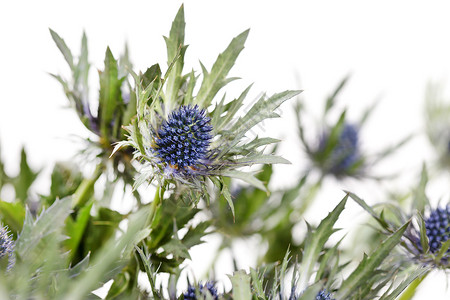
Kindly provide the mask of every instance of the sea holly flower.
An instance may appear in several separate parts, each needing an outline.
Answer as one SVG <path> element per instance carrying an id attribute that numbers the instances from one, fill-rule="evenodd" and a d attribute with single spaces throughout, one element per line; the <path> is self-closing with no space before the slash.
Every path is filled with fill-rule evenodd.
<path id="1" fill-rule="evenodd" d="M 0 225 L 0 260 L 2 260 L 6 258 L 8 260 L 8 264 L 7 269 L 9 270 L 14 265 L 15 259 L 13 253 L 15 245 L 11 235 L 8 230 L 7 227 L 3 226 Z"/>
<path id="2" fill-rule="evenodd" d="M 299 136 L 304 149 L 312 164 L 321 173 L 320 180 L 327 175 L 331 175 L 338 179 L 342 179 L 351 177 L 356 178 L 379 178 L 371 173 L 371 167 L 392 153 L 398 148 L 409 140 L 410 136 L 377 154 L 367 155 L 362 146 L 362 137 L 361 132 L 375 105 L 370 106 L 363 112 L 358 120 L 348 120 L 346 108 L 341 111 L 338 119 L 333 121 L 330 117 L 331 113 L 335 107 L 338 97 L 348 80 L 348 77 L 345 77 L 325 102 L 323 113 L 319 121 L 319 129 L 315 133 L 311 130 L 311 126 L 306 127 L 303 125 L 306 118 L 311 115 L 306 110 L 306 102 L 298 102 L 296 109 L 297 120 L 299 131 Z M 312 168 L 308 167 L 307 172 Z M 311 136 L 311 140 L 307 136 Z"/>
<path id="3" fill-rule="evenodd" d="M 188 287 L 187 291 L 183 294 L 184 300 L 197 300 L 208 299 L 206 295 L 209 294 L 209 295 L 212 299 L 217 300 L 219 297 L 217 290 L 215 286 L 214 282 L 209 281 L 204 284 L 200 283 L 199 282 L 198 289 L 196 287 L 189 284 Z"/>
<path id="4" fill-rule="evenodd" d="M 438 208 L 431 211 L 429 216 L 425 220 L 426 235 L 427 235 L 430 252 L 435 253 L 439 252 L 442 246 L 450 237 L 450 204 L 447 204 L 447 206 L 442 208 Z M 449 253 L 450 251 L 448 248 L 445 255 Z M 424 245 L 421 245 L 423 249 Z"/>
<path id="5" fill-rule="evenodd" d="M 335 142 L 331 139 L 331 130 L 328 130 L 322 134 L 317 150 L 315 152 L 316 157 L 322 156 L 326 156 L 325 159 L 317 158 L 320 167 L 326 172 L 334 175 L 338 177 L 348 174 L 351 174 L 362 164 L 359 141 L 359 129 L 354 125 L 345 122 Z M 327 155 L 326 151 L 331 151 Z M 333 142 L 335 144 L 330 146 Z"/>
<path id="6" fill-rule="evenodd" d="M 424 164 L 419 183 L 412 191 L 410 201 L 412 207 L 408 210 L 401 206 L 408 199 L 398 200 L 394 202 L 384 203 L 371 207 L 363 200 L 351 192 L 350 197 L 369 213 L 381 227 L 380 234 L 390 234 L 399 228 L 399 225 L 406 221 L 410 220 L 410 224 L 404 232 L 400 243 L 402 251 L 392 256 L 392 264 L 397 265 L 403 269 L 409 270 L 404 281 L 406 283 L 403 288 L 407 288 L 409 295 L 413 295 L 420 283 L 432 270 L 439 269 L 448 271 L 450 267 L 450 236 L 449 223 L 450 203 L 443 206 L 435 206 L 431 205 L 425 191 L 428 183 L 428 172 Z"/>
<path id="7" fill-rule="evenodd" d="M 141 173 L 136 180 L 135 188 L 144 182 L 156 182 L 164 189 L 177 186 L 180 195 L 184 194 L 197 201 L 200 195 L 208 200 L 209 196 L 207 188 L 211 183 L 219 189 L 232 207 L 232 201 L 225 177 L 230 177 L 240 179 L 262 190 L 266 190 L 265 185 L 250 172 L 243 172 L 240 168 L 260 164 L 289 163 L 284 158 L 264 153 L 265 146 L 278 142 L 278 140 L 270 138 L 251 137 L 250 133 L 253 127 L 268 118 L 278 117 L 275 111 L 282 103 L 300 93 L 300 91 L 287 91 L 268 97 L 263 95 L 245 112 L 241 112 L 244 101 L 251 87 L 247 87 L 235 100 L 227 101 L 225 96 L 219 101 L 215 100 L 219 90 L 236 78 L 227 78 L 228 73 L 242 50 L 249 31 L 245 31 L 233 39 L 224 52 L 220 54 L 209 72 L 202 64 L 203 75 L 201 82 L 194 72 L 183 74 L 183 63 L 187 46 L 184 45 L 184 11 L 181 7 L 172 25 L 169 37 L 165 37 L 169 66 L 164 76 L 158 64 L 154 65 L 141 74 L 131 73 L 135 81 L 137 101 L 137 116 L 129 126 L 125 127 L 129 134 L 129 139 L 117 143 L 115 152 L 128 146 L 135 148 L 134 158 L 142 164 Z M 192 92 L 198 88 L 197 95 Z"/>
<path id="8" fill-rule="evenodd" d="M 121 127 L 129 124 L 131 119 L 136 113 L 136 95 L 127 80 L 131 66 L 126 48 L 123 56 L 118 60 L 114 56 L 108 46 L 105 54 L 104 69 L 99 72 L 99 86 L 98 101 L 93 101 L 89 97 L 89 71 L 91 67 L 88 58 L 88 47 L 86 33 L 82 36 L 80 55 L 75 57 L 65 42 L 57 33 L 50 29 L 51 36 L 64 57 L 71 71 L 71 76 L 67 79 L 60 75 L 51 74 L 62 86 L 71 106 L 76 112 L 81 122 L 92 134 L 94 138 L 82 139 L 87 146 L 80 151 L 84 161 L 95 162 L 97 169 L 93 177 L 96 181 L 103 169 L 111 170 L 115 175 L 112 181 L 120 178 L 127 184 L 131 185 L 135 176 L 135 169 L 132 163 L 132 149 L 125 149 L 119 151 L 112 157 L 113 144 L 125 138 L 125 132 Z"/>
<path id="9" fill-rule="evenodd" d="M 162 163 L 165 163 L 167 167 L 174 169 L 182 173 L 194 172 L 206 163 L 207 155 L 211 141 L 212 136 L 210 134 L 213 128 L 209 125 L 211 119 L 205 116 L 205 110 L 199 110 L 198 106 L 181 106 L 170 114 L 168 120 L 163 122 L 162 126 L 155 135 L 155 148 L 156 156 L 160 158 Z"/>
<path id="10" fill-rule="evenodd" d="M 334 297 L 333 299 L 331 293 L 329 293 L 325 290 L 321 290 L 317 295 L 315 299 L 316 300 L 336 300 Z"/>
<path id="11" fill-rule="evenodd" d="M 303 247 L 301 256 L 296 258 L 295 262 L 291 262 L 289 250 L 279 266 L 268 265 L 256 270 L 251 270 L 248 276 L 251 280 L 252 293 L 259 299 L 299 300 L 322 299 L 372 300 L 380 298 L 380 290 L 385 290 L 385 296 L 389 295 L 394 300 L 401 292 L 403 282 L 393 280 L 398 271 L 398 267 L 392 264 L 389 257 L 392 251 L 400 241 L 409 223 L 409 221 L 391 234 L 369 255 L 364 255 L 363 259 L 354 267 L 340 261 L 339 248 L 342 240 L 330 247 L 326 246 L 328 239 L 337 231 L 335 225 L 346 204 L 349 195 L 348 193 L 337 206 L 320 223 L 316 228 L 308 224 L 308 230 L 306 238 L 302 243 Z M 241 284 L 242 280 L 234 280 L 232 276 L 233 291 L 236 284 Z M 271 279 L 266 282 L 267 277 Z"/>

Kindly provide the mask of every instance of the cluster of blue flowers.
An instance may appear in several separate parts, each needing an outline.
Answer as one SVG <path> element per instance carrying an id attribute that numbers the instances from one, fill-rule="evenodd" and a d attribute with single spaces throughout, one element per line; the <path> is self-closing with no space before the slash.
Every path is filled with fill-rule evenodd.
<path id="1" fill-rule="evenodd" d="M 328 292 L 325 290 L 321 290 L 317 295 L 315 299 L 316 300 L 337 300 L 333 298 L 330 297 L 332 297 L 330 293 L 326 293 Z"/>
<path id="2" fill-rule="evenodd" d="M 155 149 L 156 155 L 165 163 L 173 168 L 183 171 L 188 171 L 188 168 L 194 168 L 202 163 L 206 157 L 208 152 L 212 137 L 210 133 L 213 129 L 210 125 L 210 118 L 206 116 L 204 109 L 200 110 L 197 105 L 193 106 L 182 106 L 175 110 L 169 115 L 168 120 L 164 121 L 157 132 L 155 141 L 156 145 Z"/>
<path id="3" fill-rule="evenodd" d="M 347 172 L 360 158 L 359 145 L 358 128 L 351 124 L 345 123 L 339 137 L 336 145 L 333 149 L 330 155 L 327 160 L 327 165 L 328 171 L 335 175 L 341 175 Z M 330 133 L 326 132 L 322 137 L 319 143 L 319 151 L 324 151 L 329 141 Z"/>
<path id="4" fill-rule="evenodd" d="M 13 258 L 14 245 L 15 245 L 11 235 L 10 235 L 8 230 L 7 227 L 0 226 L 0 259 L 2 259 L 6 257 L 8 258 L 8 269 L 10 269 L 14 264 L 14 256 Z"/>
<path id="5" fill-rule="evenodd" d="M 425 219 L 425 224 L 426 232 L 429 242 L 430 252 L 434 253 L 438 252 L 440 248 L 442 243 L 447 241 L 450 237 L 450 203 L 444 208 L 438 208 L 432 211 L 431 212 L 428 218 Z"/>
<path id="6" fill-rule="evenodd" d="M 214 283 L 210 281 L 204 285 L 201 283 L 199 283 L 199 292 L 198 292 L 203 298 L 201 299 L 206 299 L 206 289 L 210 294 L 214 300 L 217 300 L 219 296 L 218 295 L 217 288 L 216 288 Z M 184 300 L 197 300 L 196 288 L 194 286 L 190 285 L 189 285 L 187 290 L 184 294 Z"/>

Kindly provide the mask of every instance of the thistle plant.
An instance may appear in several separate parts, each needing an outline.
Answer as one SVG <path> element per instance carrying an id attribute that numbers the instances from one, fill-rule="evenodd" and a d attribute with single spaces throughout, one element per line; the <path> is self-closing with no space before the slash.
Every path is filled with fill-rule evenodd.
<path id="1" fill-rule="evenodd" d="M 416 188 L 412 189 L 410 200 L 411 206 L 409 210 L 402 206 L 402 202 L 389 202 L 376 205 L 371 207 L 363 200 L 353 193 L 349 195 L 368 212 L 377 222 L 381 227 L 381 233 L 388 234 L 397 229 L 400 224 L 406 220 L 413 220 L 404 233 L 400 244 L 404 250 L 393 256 L 395 264 L 408 275 L 413 267 L 422 273 L 410 284 L 401 299 L 411 299 L 420 283 L 431 271 L 440 269 L 448 273 L 449 265 L 449 250 L 450 245 L 448 223 L 449 222 L 447 209 L 449 205 L 442 207 L 435 207 L 431 205 L 425 191 L 429 179 L 426 167 L 424 165 L 421 175 L 419 183 Z M 378 211 L 382 208 L 381 212 Z"/>
<path id="2" fill-rule="evenodd" d="M 173 22 L 169 37 L 165 38 L 166 42 L 169 65 L 163 76 L 158 65 L 154 65 L 144 73 L 139 75 L 132 73 L 136 85 L 135 93 L 137 97 L 137 116 L 127 128 L 129 140 L 118 142 L 115 151 L 131 146 L 135 149 L 134 158 L 141 163 L 140 175 L 136 182 L 135 187 L 146 181 L 150 183 L 156 181 L 163 190 L 176 186 L 178 194 L 187 189 L 191 199 L 198 201 L 200 195 L 209 201 L 208 185 L 212 184 L 220 190 L 232 208 L 233 202 L 224 178 L 237 178 L 263 190 L 267 189 L 251 172 L 243 171 L 242 168 L 258 164 L 288 163 L 288 161 L 278 156 L 264 153 L 261 147 L 278 142 L 273 138 L 245 137 L 255 125 L 268 118 L 278 117 L 274 110 L 287 100 L 297 95 L 301 91 L 287 91 L 268 97 L 263 94 L 247 112 L 238 114 L 251 87 L 244 90 L 238 98 L 227 102 L 225 96 L 220 100 L 216 99 L 219 91 L 236 78 L 227 78 L 228 73 L 242 50 L 249 31 L 245 31 L 233 39 L 229 45 L 218 57 L 210 71 L 202 65 L 202 79 L 201 83 L 193 71 L 183 74 L 183 65 L 187 46 L 184 43 L 185 27 L 183 6 Z M 198 88 L 198 92 L 194 96 L 193 91 Z"/>
<path id="3" fill-rule="evenodd" d="M 298 102 L 296 106 L 296 114 L 300 140 L 307 155 L 314 166 L 321 172 L 321 178 L 327 175 L 331 175 L 338 179 L 351 178 L 359 179 L 366 178 L 380 179 L 378 175 L 371 174 L 371 168 L 381 160 L 386 158 L 408 141 L 411 137 L 407 137 L 398 143 L 384 150 L 377 154 L 368 155 L 363 147 L 363 138 L 361 132 L 374 109 L 377 102 L 370 106 L 363 112 L 358 120 L 349 121 L 347 118 L 347 109 L 341 110 L 338 120 L 332 121 L 329 120 L 338 100 L 338 97 L 347 83 L 349 78 L 345 77 L 339 84 L 326 100 L 322 115 L 320 119 L 320 123 L 324 128 L 317 133 L 314 141 L 309 141 L 305 135 L 310 133 L 310 129 L 307 130 L 303 125 L 307 112 L 302 102 Z"/>
<path id="4" fill-rule="evenodd" d="M 185 71 L 184 62 L 189 58 L 185 38 L 184 7 L 180 6 L 166 38 L 167 64 L 156 63 L 141 72 L 134 69 L 127 51 L 118 59 L 107 47 L 103 68 L 99 72 L 98 99 L 91 99 L 87 37 L 83 34 L 79 55 L 74 55 L 61 37 L 50 29 L 51 35 L 69 67 L 69 75 L 52 75 L 62 86 L 72 108 L 91 135 L 83 140 L 82 159 L 94 172 L 87 175 L 84 167 L 72 162 L 57 162 L 49 174 L 29 167 L 26 151 L 21 151 L 18 175 L 11 175 L 0 157 L 0 257 L 3 269 L 0 273 L 0 299 L 103 299 L 316 300 L 406 300 L 411 298 L 422 281 L 433 270 L 448 272 L 450 264 L 450 203 L 443 201 L 433 206 L 427 196 L 428 171 L 423 167 L 419 182 L 406 197 L 396 198 L 386 192 L 386 202 L 370 206 L 350 190 L 328 215 L 321 220 L 311 220 L 312 214 L 305 214 L 312 201 L 334 201 L 338 198 L 318 198 L 324 177 L 336 178 L 329 182 L 338 185 L 350 178 L 363 185 L 363 178 L 384 179 L 373 173 L 372 166 L 387 157 L 408 140 L 404 140 L 374 156 L 364 144 L 364 127 L 374 107 L 370 107 L 355 120 L 348 117 L 346 108 L 338 111 L 337 100 L 348 79 L 344 79 L 327 99 L 316 127 L 306 126 L 306 101 L 299 101 L 295 111 L 300 138 L 310 165 L 292 166 L 292 170 L 304 170 L 292 186 L 284 188 L 273 187 L 273 179 L 280 175 L 273 164 L 288 164 L 275 138 L 260 136 L 255 127 L 267 119 L 279 117 L 276 111 L 288 100 L 298 95 L 301 91 L 290 90 L 269 96 L 264 94 L 251 103 L 251 85 L 233 98 L 226 89 L 236 78 L 228 76 L 243 48 L 250 30 L 235 36 L 211 67 L 200 64 L 200 71 Z M 354 199 L 380 226 L 376 238 L 367 243 L 367 254 L 359 253 L 347 238 L 354 228 L 336 228 L 348 202 L 348 198 Z M 449 151 L 448 108 L 436 100 L 442 97 L 431 88 L 428 93 L 427 115 L 429 119 L 427 133 L 438 154 L 439 170 L 445 170 Z M 190 262 L 195 258 L 193 248 L 208 242 L 209 235 L 220 238 L 220 245 L 215 253 L 211 247 L 204 251 L 214 259 L 200 280 L 183 286 Z M 117 182 L 132 188 L 135 199 L 126 213 L 112 205 Z M 257 241 L 256 249 L 244 249 L 257 255 L 255 265 L 243 264 L 235 246 L 249 239 Z M 235 270 L 229 276 L 231 287 L 217 278 L 224 273 L 217 262 L 224 255 Z M 32 190 L 36 179 L 50 181 L 49 190 L 38 195 Z M 139 201 L 144 192 L 151 200 Z"/>
<path id="5" fill-rule="evenodd" d="M 317 227 L 308 226 L 308 234 L 303 244 L 304 248 L 301 257 L 294 262 L 288 250 L 280 266 L 267 265 L 256 269 L 251 269 L 249 274 L 242 271 L 235 273 L 231 280 L 233 284 L 232 295 L 250 293 L 258 299 L 306 299 L 310 300 L 321 299 L 395 299 L 406 287 L 412 281 L 424 273 L 414 272 L 408 278 L 399 280 L 396 275 L 399 270 L 392 267 L 392 262 L 390 256 L 391 251 L 398 245 L 409 223 L 405 224 L 381 243 L 378 248 L 369 255 L 365 255 L 353 270 L 349 266 L 348 262 L 341 263 L 339 252 L 339 246 L 342 240 L 330 247 L 326 247 L 327 240 L 338 230 L 334 226 L 345 206 L 349 195 L 346 195 L 343 199 L 327 217 L 323 219 Z M 342 279 L 344 273 L 350 274 Z M 235 291 L 235 282 L 239 290 Z"/>
<path id="6" fill-rule="evenodd" d="M 85 32 L 82 37 L 80 55 L 75 57 L 63 39 L 54 31 L 50 29 L 51 36 L 64 57 L 70 69 L 70 76 L 68 80 L 62 75 L 51 74 L 62 86 L 70 105 L 74 109 L 82 124 L 93 134 L 94 138 L 81 139 L 85 147 L 81 149 L 82 162 L 90 162 L 97 167 L 89 182 L 86 180 L 86 185 L 93 185 L 102 174 L 104 169 L 115 174 L 114 178 L 107 180 L 114 182 L 119 178 L 127 184 L 132 185 L 135 174 L 135 168 L 131 162 L 132 156 L 130 149 L 124 149 L 111 158 L 113 144 L 125 138 L 125 133 L 121 127 L 129 124 L 131 119 L 136 113 L 136 97 L 126 79 L 132 66 L 128 56 L 127 46 L 123 54 L 118 61 L 108 47 L 105 54 L 104 69 L 99 72 L 99 83 L 100 87 L 97 101 L 90 100 L 89 73 L 91 66 L 88 55 L 88 41 Z M 93 107 L 97 107 L 97 112 L 93 111 Z M 135 192 L 135 196 L 139 199 L 139 195 Z"/>

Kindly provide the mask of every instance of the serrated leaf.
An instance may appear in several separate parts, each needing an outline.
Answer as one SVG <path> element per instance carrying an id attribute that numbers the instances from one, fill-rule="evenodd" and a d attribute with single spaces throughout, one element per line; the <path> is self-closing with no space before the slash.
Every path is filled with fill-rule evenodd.
<path id="1" fill-rule="evenodd" d="M 391 252 L 396 245 L 400 242 L 404 232 L 410 224 L 410 221 L 409 221 L 396 231 L 388 238 L 384 241 L 381 244 L 369 257 L 365 257 L 362 261 L 358 266 L 341 285 L 337 293 L 336 298 L 341 299 L 345 299 L 354 293 L 361 286 L 365 284 L 367 280 L 373 276 L 373 272 L 379 267 L 382 262 Z"/>
<path id="2" fill-rule="evenodd" d="M 212 119 L 213 128 L 217 131 L 219 131 L 223 128 L 231 123 L 238 110 L 241 108 L 246 97 L 252 86 L 250 85 L 242 92 L 238 98 L 233 100 L 225 105 L 221 108 L 217 107 L 216 109 L 220 110 L 221 112 L 216 114 Z M 222 112 L 226 114 L 222 117 Z"/>
<path id="3" fill-rule="evenodd" d="M 17 236 L 17 233 L 21 231 L 25 216 L 25 208 L 22 203 L 18 202 L 11 203 L 9 202 L 0 201 L 0 218 L 3 225 L 7 225 L 9 229 L 10 229 L 14 236 Z"/>
<path id="4" fill-rule="evenodd" d="M 72 70 L 74 68 L 73 57 L 73 56 L 70 50 L 63 39 L 59 36 L 56 32 L 49 28 L 50 33 L 52 37 L 52 38 L 63 55 L 66 61 L 69 65 Z"/>
<path id="5" fill-rule="evenodd" d="M 167 252 L 174 255 L 176 257 L 181 257 L 187 259 L 191 259 L 188 249 L 180 240 L 176 239 L 172 239 L 161 247 Z"/>
<path id="6" fill-rule="evenodd" d="M 426 233 L 426 229 L 425 222 L 422 215 L 419 212 L 418 216 L 419 220 L 420 241 L 420 243 L 423 249 L 423 252 L 426 253 L 429 251 L 429 241 L 428 237 Z"/>
<path id="7" fill-rule="evenodd" d="M 378 300 L 391 300 L 400 299 L 398 298 L 397 298 L 407 287 L 411 285 L 412 282 L 421 277 L 426 275 L 430 270 L 430 268 L 428 267 L 420 267 L 413 271 L 414 272 L 409 272 L 404 280 L 392 291 L 386 291 L 386 293 Z"/>
<path id="8" fill-rule="evenodd" d="M 156 277 L 153 271 L 152 266 L 149 259 L 142 249 L 136 246 L 135 245 L 135 249 L 138 254 L 140 259 L 144 266 L 153 294 L 153 296 L 157 299 L 162 299 L 161 295 L 159 293 L 156 289 L 155 285 Z"/>
<path id="9" fill-rule="evenodd" d="M 23 229 L 16 242 L 15 253 L 20 257 L 24 257 L 36 247 L 43 238 L 61 229 L 67 217 L 71 211 L 70 207 L 71 201 L 69 197 L 64 199 L 55 201 L 53 205 L 41 213 L 35 222 L 29 213 L 26 213 Z"/>
<path id="10" fill-rule="evenodd" d="M 220 54 L 213 66 L 210 73 L 207 72 L 202 65 L 203 71 L 204 69 L 203 76 L 204 76 L 202 84 L 196 98 L 196 103 L 201 107 L 208 107 L 217 93 L 227 82 L 226 76 L 231 69 L 241 51 L 242 51 L 249 32 L 249 30 L 248 29 L 233 39 L 225 51 Z"/>
<path id="11" fill-rule="evenodd" d="M 430 205 L 428 198 L 426 194 L 426 189 L 428 181 L 428 175 L 427 170 L 425 162 L 422 167 L 421 176 L 419 184 L 416 189 L 413 195 L 413 204 L 412 202 L 413 209 L 417 209 L 423 216 L 426 207 Z"/>
<path id="12" fill-rule="evenodd" d="M 450 247 L 450 240 L 448 240 L 442 243 L 438 253 L 437 253 L 436 257 L 436 261 L 440 262 L 443 257 L 447 254 Z"/>
<path id="13" fill-rule="evenodd" d="M 37 177 L 40 172 L 34 172 L 29 166 L 27 160 L 27 155 L 23 147 L 21 152 L 20 171 L 18 176 L 13 179 L 13 183 L 16 195 L 16 198 L 20 200 L 24 203 L 27 201 L 28 195 L 28 191 L 31 186 Z"/>
<path id="14" fill-rule="evenodd" d="M 184 44 L 185 29 L 184 8 L 182 4 L 172 24 L 170 34 L 168 38 L 165 37 L 165 40 L 167 48 L 168 66 L 175 60 L 172 70 L 168 75 L 166 79 L 166 91 L 165 95 L 167 103 L 170 103 L 169 108 L 176 102 L 181 85 L 182 81 L 182 76 L 181 74 L 183 69 L 185 52 L 187 48 Z"/>
<path id="15" fill-rule="evenodd" d="M 334 106 L 336 99 L 336 98 L 341 91 L 344 87 L 349 79 L 349 76 L 347 76 L 343 78 L 343 79 L 339 84 L 333 93 L 327 98 L 325 107 L 324 111 L 324 115 L 326 115 L 329 110 Z"/>
<path id="16" fill-rule="evenodd" d="M 68 271 L 70 279 L 76 277 L 88 268 L 90 260 L 90 254 L 88 254 L 77 264 L 73 267 L 70 267 Z"/>
<path id="17" fill-rule="evenodd" d="M 120 261 L 122 255 L 129 256 L 129 254 L 127 253 L 122 254 L 123 249 L 133 240 L 134 236 L 143 226 L 148 215 L 148 209 L 143 208 L 132 216 L 130 219 L 128 229 L 119 239 L 111 238 L 102 248 L 99 254 L 94 259 L 91 267 L 88 272 L 84 272 L 71 284 L 70 289 L 66 294 L 65 300 L 75 300 L 84 299 L 93 290 L 98 287 L 100 282 L 109 279 L 108 273 L 114 266 L 116 262 Z"/>
<path id="18" fill-rule="evenodd" d="M 300 268 L 300 289 L 303 290 L 308 286 L 308 282 L 313 271 L 313 268 L 317 262 L 321 252 L 325 244 L 331 235 L 335 232 L 334 225 L 344 209 L 349 195 L 347 194 L 328 216 L 322 220 L 317 228 L 314 232 L 308 232 L 308 235 L 305 241 L 305 247 L 301 265 Z"/>
<path id="19" fill-rule="evenodd" d="M 374 218 L 383 228 L 391 232 L 392 232 L 392 230 L 387 222 L 379 217 L 375 211 L 363 200 L 356 195 L 356 194 L 349 192 L 346 191 L 352 199 L 356 202 Z"/>
<path id="20" fill-rule="evenodd" d="M 105 55 L 105 59 L 104 61 L 105 67 L 103 71 L 99 71 L 100 79 L 99 105 L 98 110 L 98 116 L 100 120 L 100 130 L 102 134 L 102 137 L 107 138 L 110 136 L 110 129 L 114 116 L 114 114 L 122 103 L 121 86 L 124 78 L 119 79 L 117 60 L 114 57 L 108 46 Z"/>
<path id="21" fill-rule="evenodd" d="M 268 191 L 267 190 L 263 183 L 250 173 L 242 172 L 244 171 L 232 170 L 222 170 L 218 175 L 231 177 L 232 178 L 236 178 L 244 181 L 250 184 L 255 187 L 260 189 L 264 191 Z"/>
<path id="22" fill-rule="evenodd" d="M 291 162 L 279 156 L 274 155 L 260 154 L 255 154 L 255 155 L 243 157 L 235 160 L 236 163 L 241 163 L 246 165 L 259 164 L 291 164 Z"/>
<path id="23" fill-rule="evenodd" d="M 232 291 L 233 299 L 236 300 L 248 300 L 252 299 L 252 295 L 250 287 L 250 276 L 243 271 L 242 270 L 240 271 L 234 272 L 233 276 L 229 276 L 232 283 Z"/>
<path id="24" fill-rule="evenodd" d="M 211 221 L 205 221 L 198 224 L 193 228 L 189 228 L 188 231 L 182 239 L 182 243 L 189 249 L 192 247 L 203 243 L 202 238 L 207 235 L 211 233 L 210 232 L 206 233 L 205 231 L 208 229 L 211 224 Z"/>
<path id="25" fill-rule="evenodd" d="M 282 140 L 271 138 L 267 138 L 269 137 L 263 138 L 258 138 L 258 136 L 257 136 L 250 142 L 246 144 L 245 145 L 245 149 L 255 149 L 259 147 L 268 145 L 271 144 L 278 143 Z"/>
<path id="26" fill-rule="evenodd" d="M 79 245 L 88 223 L 90 216 L 90 211 L 92 207 L 93 203 L 83 207 L 79 210 L 75 220 L 69 218 L 66 223 L 66 233 L 69 238 L 65 241 L 65 245 L 70 252 L 70 262 L 75 255 Z"/>
<path id="27" fill-rule="evenodd" d="M 322 284 L 319 282 L 307 287 L 305 291 L 299 296 L 298 300 L 316 300 L 317 295 L 320 291 L 322 288 Z"/>
<path id="28" fill-rule="evenodd" d="M 263 95 L 258 101 L 245 115 L 237 120 L 230 130 L 234 135 L 234 139 L 230 142 L 223 146 L 223 150 L 219 153 L 218 158 L 224 155 L 238 143 L 246 133 L 248 131 L 255 126 L 255 125 L 268 118 L 273 118 L 278 116 L 274 111 L 284 102 L 299 94 L 302 91 L 286 91 L 281 93 L 275 94 L 271 97 L 267 99 Z"/>
<path id="29" fill-rule="evenodd" d="M 131 282 L 131 277 L 129 273 L 127 272 L 122 272 L 117 275 L 114 279 L 114 281 L 110 288 L 106 297 L 105 300 L 120 299 L 118 296 L 125 292 L 129 286 L 130 280 Z"/>

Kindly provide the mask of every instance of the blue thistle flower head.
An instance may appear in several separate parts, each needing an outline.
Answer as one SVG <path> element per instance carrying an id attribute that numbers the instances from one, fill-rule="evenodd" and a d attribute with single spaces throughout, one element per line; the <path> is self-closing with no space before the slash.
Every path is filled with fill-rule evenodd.
<path id="1" fill-rule="evenodd" d="M 154 151 L 157 157 L 166 165 L 181 172 L 186 173 L 200 165 L 204 165 L 205 160 L 207 156 L 212 137 L 211 132 L 213 128 L 210 125 L 210 118 L 206 116 L 205 109 L 199 109 L 198 105 L 192 106 L 188 105 L 186 106 L 181 106 L 177 109 L 171 112 L 167 120 L 163 121 L 160 127 L 155 134 L 155 142 Z"/>
<path id="2" fill-rule="evenodd" d="M 218 294 L 217 289 L 215 286 L 214 282 L 209 281 L 204 284 L 200 283 L 199 284 L 199 292 L 198 292 L 202 297 L 199 299 L 206 299 L 206 291 L 208 291 L 214 300 L 218 300 Z M 184 294 L 184 300 L 197 300 L 197 292 L 195 287 L 191 285 L 189 285 L 187 290 Z"/>
<path id="3" fill-rule="evenodd" d="M 323 166 L 324 170 L 334 175 L 339 176 L 349 173 L 351 168 L 361 159 L 359 147 L 359 135 L 358 128 L 354 125 L 345 123 L 335 145 L 329 154 L 325 159 Z M 325 132 L 319 142 L 318 153 L 324 153 L 327 149 L 330 139 L 331 132 Z"/>
<path id="4" fill-rule="evenodd" d="M 429 244 L 430 252 L 435 253 L 439 252 L 442 243 L 446 242 L 450 237 L 450 204 L 447 204 L 447 206 L 443 208 L 439 208 L 432 210 L 428 218 L 425 219 L 426 234 L 429 240 Z M 450 253 L 449 249 L 446 253 Z"/>
<path id="5" fill-rule="evenodd" d="M 331 293 L 328 293 L 325 289 L 320 291 L 319 292 L 316 296 L 315 300 L 337 300 L 334 298 L 332 298 Z"/>
<path id="6" fill-rule="evenodd" d="M 14 264 L 14 256 L 13 258 L 14 245 L 15 245 L 11 235 L 10 235 L 8 230 L 7 227 L 0 226 L 0 259 L 7 257 L 9 262 L 8 265 L 8 269 L 10 269 Z"/>

